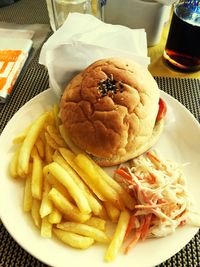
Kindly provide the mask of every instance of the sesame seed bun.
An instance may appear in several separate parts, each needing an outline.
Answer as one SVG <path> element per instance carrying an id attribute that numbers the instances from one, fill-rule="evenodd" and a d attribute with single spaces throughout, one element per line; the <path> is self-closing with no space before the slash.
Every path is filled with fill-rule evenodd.
<path id="1" fill-rule="evenodd" d="M 72 79 L 66 88 L 60 102 L 60 113 L 62 122 L 66 130 L 74 143 L 83 150 L 92 155 L 99 165 L 104 166 L 110 166 L 118 164 L 138 156 L 143 153 L 156 143 L 163 129 L 163 119 L 156 123 L 156 118 L 158 113 L 160 92 L 156 82 L 147 69 L 146 69 L 134 62 L 119 58 L 109 58 L 100 60 L 95 62 Z"/>

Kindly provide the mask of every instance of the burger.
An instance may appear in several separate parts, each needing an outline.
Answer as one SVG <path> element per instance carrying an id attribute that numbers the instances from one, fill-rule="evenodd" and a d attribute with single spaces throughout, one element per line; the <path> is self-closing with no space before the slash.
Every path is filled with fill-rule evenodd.
<path id="1" fill-rule="evenodd" d="M 86 152 L 101 166 L 110 166 L 122 163 L 140 155 L 153 146 L 157 141 L 162 131 L 164 122 L 164 117 L 166 110 L 166 105 L 160 97 L 160 91 L 156 82 L 148 70 L 136 63 L 122 58 L 107 58 L 95 62 L 73 78 L 67 85 L 61 98 L 60 107 L 60 116 L 65 129 L 73 142 L 80 148 Z"/>

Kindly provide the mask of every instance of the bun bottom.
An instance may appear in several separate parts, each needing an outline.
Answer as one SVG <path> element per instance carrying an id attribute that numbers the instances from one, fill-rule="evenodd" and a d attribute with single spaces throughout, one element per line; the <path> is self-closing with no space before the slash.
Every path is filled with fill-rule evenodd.
<path id="1" fill-rule="evenodd" d="M 125 154 L 124 156 L 115 156 L 111 158 L 104 158 L 92 157 L 93 160 L 99 165 L 103 167 L 108 167 L 120 164 L 134 158 L 139 156 L 145 152 L 153 146 L 158 140 L 163 129 L 164 125 L 164 119 L 161 119 L 160 121 L 156 123 L 151 137 L 147 143 L 146 143 L 138 149 Z"/>

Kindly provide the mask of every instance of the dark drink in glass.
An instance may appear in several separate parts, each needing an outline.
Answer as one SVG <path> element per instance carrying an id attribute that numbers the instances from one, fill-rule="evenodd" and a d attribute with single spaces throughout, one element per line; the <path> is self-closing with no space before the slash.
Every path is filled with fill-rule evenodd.
<path id="1" fill-rule="evenodd" d="M 200 1 L 179 1 L 179 3 L 175 5 L 172 19 L 167 41 L 166 46 L 164 52 L 164 59 L 171 65 L 183 70 L 188 71 L 195 71 L 200 69 Z"/>

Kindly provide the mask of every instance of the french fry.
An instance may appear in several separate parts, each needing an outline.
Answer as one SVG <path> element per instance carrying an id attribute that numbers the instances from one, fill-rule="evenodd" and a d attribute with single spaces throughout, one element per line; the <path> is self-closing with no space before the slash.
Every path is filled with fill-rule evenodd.
<path id="1" fill-rule="evenodd" d="M 45 155 L 45 151 L 44 144 L 41 138 L 39 137 L 38 137 L 35 143 L 35 148 L 36 146 L 39 155 L 41 159 L 44 159 Z"/>
<path id="2" fill-rule="evenodd" d="M 66 143 L 65 142 L 61 136 L 59 131 L 53 126 L 52 125 L 48 125 L 46 129 L 49 135 L 56 143 L 59 147 L 66 147 Z"/>
<path id="3" fill-rule="evenodd" d="M 97 173 L 93 165 L 89 159 L 83 154 L 78 154 L 75 158 L 75 163 L 81 168 L 82 168 L 87 175 L 88 178 L 91 184 L 95 187 L 97 191 L 99 191 L 102 196 L 108 201 L 114 204 L 115 206 L 120 207 L 120 201 L 118 193 L 106 182 L 102 179 L 98 172 Z"/>
<path id="4" fill-rule="evenodd" d="M 52 224 L 48 221 L 48 217 L 44 217 L 41 222 L 41 231 L 40 229 L 41 233 L 41 236 L 47 238 L 51 238 L 52 236 Z"/>
<path id="5" fill-rule="evenodd" d="M 89 205 L 91 209 L 95 215 L 103 215 L 103 207 L 99 202 L 92 194 L 89 190 L 87 186 L 85 184 L 77 174 L 71 167 L 64 159 L 64 158 L 57 153 L 54 153 L 53 160 L 66 170 L 73 179 L 75 182 L 79 187 L 80 188 L 87 199 L 89 203 Z"/>
<path id="6" fill-rule="evenodd" d="M 64 222 L 60 224 L 57 224 L 56 227 L 60 229 L 65 231 L 74 233 L 89 237 L 93 238 L 95 240 L 102 243 L 107 243 L 110 241 L 107 235 L 102 231 L 92 226 L 91 226 L 84 224 L 72 222 Z"/>
<path id="7" fill-rule="evenodd" d="M 65 169 L 75 182 L 82 191 L 86 197 L 87 199 L 87 192 L 88 194 L 87 188 L 83 182 L 77 174 L 71 167 L 64 159 L 64 158 L 57 153 L 54 153 L 53 158 L 54 162 L 55 162 L 60 165 L 63 169 Z"/>
<path id="8" fill-rule="evenodd" d="M 105 227 L 106 221 L 103 219 L 96 217 L 92 217 L 87 221 L 84 223 L 90 226 L 92 226 L 99 229 L 100 230 L 105 231 Z"/>
<path id="9" fill-rule="evenodd" d="M 41 225 L 41 218 L 39 213 L 40 207 L 40 200 L 33 198 L 32 201 L 32 207 L 31 212 L 34 223 L 39 229 Z"/>
<path id="10" fill-rule="evenodd" d="M 60 157 L 61 155 L 59 151 L 60 150 L 55 150 L 53 154 L 53 161 L 56 161 L 54 160 L 55 158 L 56 157 Z"/>
<path id="11" fill-rule="evenodd" d="M 85 214 L 81 213 L 77 207 L 75 206 L 65 197 L 58 191 L 54 188 L 52 188 L 48 195 L 49 197 L 52 201 L 54 205 L 63 215 L 66 219 L 82 223 L 88 220 L 91 216 L 91 214 Z"/>
<path id="12" fill-rule="evenodd" d="M 39 156 L 36 149 L 33 149 L 32 153 L 33 161 L 32 179 L 32 196 L 37 199 L 41 200 L 42 196 L 43 177 L 43 170 L 42 172 L 43 166 L 42 161 Z"/>
<path id="13" fill-rule="evenodd" d="M 9 167 L 9 172 L 11 176 L 11 177 L 15 178 L 19 177 L 18 170 L 18 159 L 20 150 L 20 146 L 15 152 L 10 162 Z"/>
<path id="14" fill-rule="evenodd" d="M 60 133 L 62 137 L 67 145 L 72 151 L 75 155 L 80 154 L 80 153 L 83 154 L 85 153 L 73 143 L 70 138 L 63 125 L 60 125 L 59 128 Z"/>
<path id="15" fill-rule="evenodd" d="M 39 137 L 43 143 L 44 144 L 45 144 L 45 129 L 44 126 L 40 133 Z M 44 146 L 45 146 L 46 145 L 44 145 Z"/>
<path id="16" fill-rule="evenodd" d="M 109 218 L 108 217 L 106 210 L 103 205 L 101 205 L 101 209 L 100 212 L 96 213 L 93 212 L 95 216 L 101 217 L 100 218 L 105 220 Z"/>
<path id="17" fill-rule="evenodd" d="M 51 111 L 50 109 L 49 114 L 45 123 L 44 128 L 45 128 L 49 125 L 55 125 L 55 117 L 52 109 Z"/>
<path id="18" fill-rule="evenodd" d="M 53 205 L 51 201 L 48 197 L 48 193 L 50 192 L 51 188 L 51 187 L 46 179 L 44 179 L 44 188 L 42 198 L 40 209 L 40 214 L 41 218 L 43 218 L 49 214 L 53 211 Z"/>
<path id="19" fill-rule="evenodd" d="M 32 197 L 31 182 L 31 175 L 27 175 L 29 176 L 26 178 L 24 190 L 23 203 L 23 208 L 24 212 L 28 212 L 31 211 L 32 205 Z"/>
<path id="20" fill-rule="evenodd" d="M 104 202 L 104 205 L 106 209 L 106 211 L 108 215 L 111 220 L 111 221 L 116 222 L 118 219 L 120 215 L 120 210 L 116 208 L 113 204 L 108 202 Z"/>
<path id="21" fill-rule="evenodd" d="M 80 249 L 86 249 L 91 246 L 94 242 L 94 239 L 90 238 L 91 237 L 86 237 L 76 234 L 68 232 L 58 229 L 53 229 L 53 233 L 57 236 L 56 237 L 66 244 L 72 247 Z"/>
<path id="22" fill-rule="evenodd" d="M 56 126 L 59 127 L 60 123 L 61 123 L 59 117 L 58 118 L 59 110 L 58 104 L 55 104 L 53 107 L 53 113 Z"/>
<path id="23" fill-rule="evenodd" d="M 61 222 L 62 218 L 62 213 L 58 210 L 54 208 L 52 212 L 48 215 L 48 219 L 49 223 L 53 224 L 57 224 Z"/>
<path id="24" fill-rule="evenodd" d="M 105 209 L 102 203 L 91 194 L 92 195 L 88 195 L 88 200 L 91 208 L 94 215 L 98 216 L 103 219 L 107 219 L 107 214 Z"/>
<path id="25" fill-rule="evenodd" d="M 66 188 L 66 187 L 61 184 L 54 176 L 49 173 L 47 174 L 45 174 L 45 176 L 47 180 L 51 185 L 53 187 L 59 191 L 63 196 L 67 196 L 66 197 L 70 202 L 74 203 L 74 200 L 73 199 Z"/>
<path id="26" fill-rule="evenodd" d="M 22 132 L 23 133 L 21 133 L 13 139 L 13 144 L 19 144 L 23 142 L 31 126 L 30 124 L 29 126 L 25 128 Z"/>
<path id="27" fill-rule="evenodd" d="M 53 161 L 52 157 L 53 157 L 54 150 L 48 143 L 48 141 L 47 143 L 45 139 L 45 160 L 47 163 L 51 163 Z"/>
<path id="28" fill-rule="evenodd" d="M 93 165 L 95 169 L 100 175 L 102 179 L 106 182 L 115 190 L 117 191 L 120 196 L 120 197 L 124 203 L 126 207 L 133 211 L 134 207 L 134 203 L 135 204 L 133 199 L 126 191 L 122 186 L 111 177 L 97 164 L 87 155 L 87 157 L 91 162 Z"/>
<path id="29" fill-rule="evenodd" d="M 45 165 L 44 172 L 50 172 L 59 182 L 65 186 L 72 197 L 76 203 L 81 212 L 85 214 L 89 214 L 91 211 L 91 209 L 87 200 L 87 199 L 78 186 L 67 171 L 58 164 L 55 162 L 53 162 L 46 166 Z"/>
<path id="30" fill-rule="evenodd" d="M 110 244 L 106 252 L 105 257 L 104 256 L 105 261 L 109 262 L 113 261 L 116 257 L 122 245 L 125 235 L 128 224 L 129 223 L 130 215 L 128 211 L 125 210 L 121 212 L 119 219 L 114 235 Z"/>
<path id="31" fill-rule="evenodd" d="M 88 175 L 75 163 L 75 157 L 74 153 L 67 149 L 63 148 L 59 148 L 59 150 L 61 154 L 67 162 L 79 175 L 85 183 L 91 190 L 100 200 L 105 201 L 105 198 L 103 196 L 90 181 L 90 179 L 88 179 Z"/>
<path id="32" fill-rule="evenodd" d="M 9 168 L 10 175 L 15 178 L 19 177 L 26 178 L 24 187 L 23 206 L 24 212 L 30 212 L 34 223 L 40 230 L 41 237 L 52 238 L 52 233 L 60 240 L 71 247 L 85 249 L 91 246 L 95 241 L 103 243 L 110 243 L 105 255 L 105 261 L 109 262 L 115 259 L 122 245 L 130 218 L 129 212 L 125 209 L 134 210 L 134 201 L 124 188 L 113 179 L 84 152 L 73 143 L 60 121 L 58 105 L 54 105 L 51 111 L 44 113 L 13 140 L 13 143 L 19 145 L 10 163 Z M 118 223 L 111 241 L 106 233 L 106 220 L 110 220 Z"/>
<path id="33" fill-rule="evenodd" d="M 20 152 L 19 153 L 19 157 L 18 161 L 20 173 L 28 174 L 29 170 L 29 163 L 31 151 L 33 147 L 35 142 L 37 139 L 48 116 L 48 112 L 44 113 L 39 117 L 39 118 L 34 121 L 29 130 L 21 146 Z"/>
<path id="34" fill-rule="evenodd" d="M 55 141 L 49 134 L 48 132 L 45 132 L 45 137 L 46 141 L 51 148 L 55 150 L 58 149 L 59 146 L 58 145 Z"/>
<path id="35" fill-rule="evenodd" d="M 134 209 L 134 202 L 130 195 L 128 194 L 124 188 L 113 179 L 99 166 L 87 155 L 72 142 L 63 125 L 60 125 L 59 128 L 61 134 L 63 138 L 72 151 L 77 155 L 78 154 L 84 154 L 91 162 L 96 170 L 101 176 L 112 188 L 118 192 L 126 207 L 132 210 Z M 60 148 L 60 151 L 63 157 L 67 160 L 65 156 L 62 154 L 66 153 Z"/>

